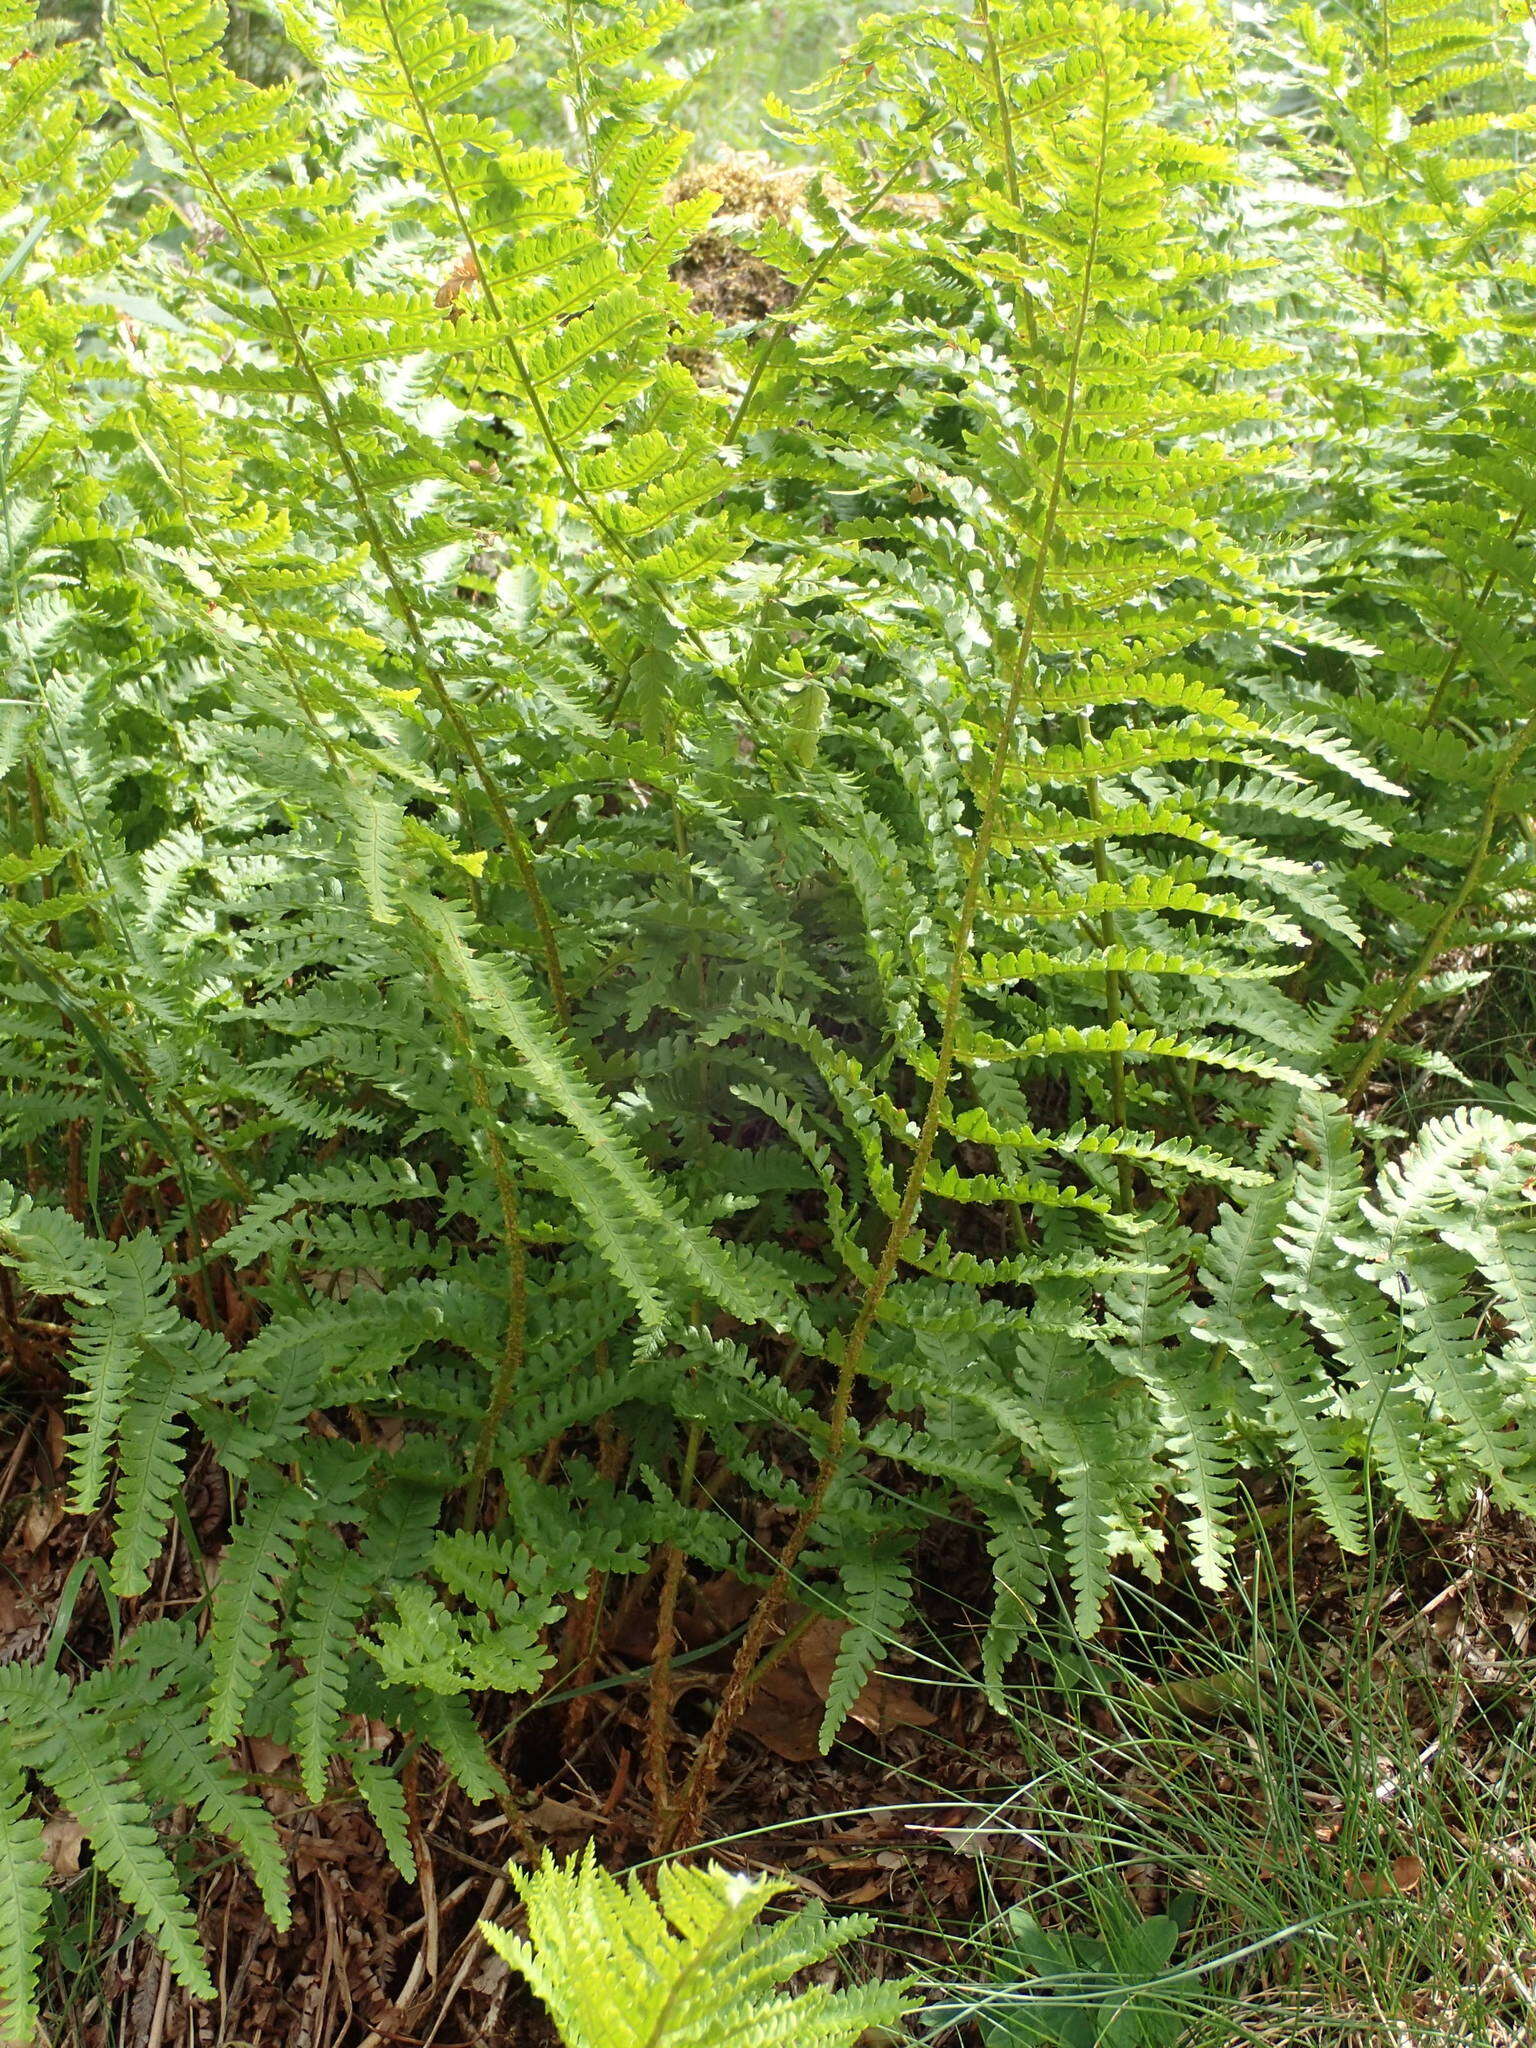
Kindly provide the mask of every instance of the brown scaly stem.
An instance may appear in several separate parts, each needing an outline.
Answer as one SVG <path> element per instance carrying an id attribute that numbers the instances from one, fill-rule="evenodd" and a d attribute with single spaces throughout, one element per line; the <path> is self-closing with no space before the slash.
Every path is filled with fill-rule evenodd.
<path id="1" fill-rule="evenodd" d="M 943 1008 L 939 1046 L 910 1169 L 874 1273 L 865 1290 L 843 1350 L 824 1449 L 809 1494 L 744 1635 L 712 1723 L 702 1741 L 665 1841 L 669 1850 L 693 1842 L 730 1738 L 748 1703 L 754 1676 L 806 1545 L 815 1530 L 842 1459 L 859 1365 L 918 1211 L 955 1064 L 966 964 L 1033 649 L 1051 544 L 1056 529 L 1073 426 L 1103 208 L 1105 137 L 1099 153 L 1091 224 L 1073 326 L 1056 453 L 1012 659 L 1007 696 L 967 874 Z M 1108 124 L 1108 96 L 1105 92 L 1100 120 Z"/>
<path id="2" fill-rule="evenodd" d="M 1442 954 L 1462 912 L 1480 884 L 1488 861 L 1505 791 L 1536 735 L 1536 713 L 1519 727 L 1504 760 L 1487 793 L 1473 848 L 1461 881 L 1433 925 L 1414 964 L 1346 1082 L 1343 1090 L 1350 1108 L 1357 1107 L 1366 1085 L 1390 1047 L 1392 1033 L 1411 1007 L 1420 986 Z"/>
<path id="3" fill-rule="evenodd" d="M 681 1545 L 671 1544 L 667 1549 L 657 1615 L 657 1631 L 650 1673 L 645 1761 L 656 1817 L 655 1845 L 659 1847 L 666 1834 L 671 1787 L 667 1753 L 671 1731 L 671 1670 L 676 1638 L 676 1609 L 685 1560 Z M 701 1426 L 696 1422 L 689 1427 L 677 1497 L 686 1503 L 692 1490 L 702 1436 Z"/>

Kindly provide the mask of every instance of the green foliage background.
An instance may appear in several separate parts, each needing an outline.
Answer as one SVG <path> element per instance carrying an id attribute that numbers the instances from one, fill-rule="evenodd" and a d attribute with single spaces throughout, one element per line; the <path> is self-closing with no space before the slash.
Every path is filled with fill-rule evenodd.
<path id="1" fill-rule="evenodd" d="M 210 1986 L 157 1817 L 180 1805 L 241 1847 L 281 1919 L 282 1858 L 231 1749 L 248 1732 L 292 1746 L 312 1799 L 349 1774 L 403 1870 L 412 1858 L 399 1777 L 347 1734 L 359 1713 L 435 1750 L 472 1799 L 507 1796 L 485 1733 L 578 1664 L 612 1585 L 657 1575 L 661 1702 L 681 1574 L 733 1572 L 766 1588 L 714 1724 L 678 1790 L 661 1712 L 647 1760 L 665 1824 L 688 1832 L 788 1588 L 847 1620 L 826 1742 L 910 1608 L 915 1557 L 935 1516 L 970 1524 L 996 1578 L 979 1664 L 994 1695 L 1054 1575 L 1090 1632 L 1123 1562 L 1154 1573 L 1171 1544 L 1220 1584 L 1244 1467 L 1290 1468 L 1342 1545 L 1362 1542 L 1371 1485 L 1426 1515 L 1471 1497 L 1532 1505 L 1536 1134 L 1497 1077 L 1468 1078 L 1415 1022 L 1529 937 L 1532 802 L 1530 101 L 1523 18 L 1494 6 L 1260 9 L 1024 5 L 874 19 L 801 113 L 769 108 L 783 148 L 822 173 L 757 246 L 797 297 L 761 327 L 722 331 L 669 274 L 713 208 L 668 198 L 701 96 L 684 9 L 574 6 L 515 46 L 422 0 L 286 1 L 232 39 L 216 0 L 124 0 L 82 35 L 0 6 L 0 490 L 5 649 L 0 1239 L 12 1351 L 67 1323 L 75 1509 L 109 1511 L 114 1660 L 72 1684 L 53 1666 L 0 1669 L 0 2002 L 25 2039 L 42 1903 L 38 1788 L 66 1803 L 189 1987 Z M 222 1475 L 228 1541 L 202 1611 L 139 1623 L 194 1446 Z"/>

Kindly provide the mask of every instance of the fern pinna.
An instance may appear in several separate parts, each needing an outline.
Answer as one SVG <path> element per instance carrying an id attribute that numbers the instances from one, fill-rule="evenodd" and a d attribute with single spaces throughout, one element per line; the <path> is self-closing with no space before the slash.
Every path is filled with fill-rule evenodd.
<path id="1" fill-rule="evenodd" d="M 570 148 L 512 138 L 504 117 L 510 45 L 421 0 L 282 10 L 304 77 L 259 86 L 230 68 L 215 0 L 117 0 L 98 47 L 6 10 L 0 439 L 7 686 L 1 1251 L 15 1356 L 68 1377 L 74 1509 L 108 1514 L 111 1597 L 146 1600 L 194 1452 L 222 1487 L 219 1570 L 196 1626 L 130 1625 L 113 1665 L 84 1681 L 17 1669 L 0 1748 L 0 1999 L 23 2034 L 40 1913 L 39 1800 L 71 1805 L 105 1870 L 193 1989 L 206 1983 L 156 1817 L 186 1806 L 235 1843 L 281 1911 L 276 1839 L 230 1761 L 250 1733 L 286 1746 L 311 1800 L 350 1780 L 402 1865 L 412 1854 L 398 1775 L 352 1739 L 360 1715 L 434 1751 L 473 1800 L 506 1796 L 498 1701 L 582 1685 L 612 1587 L 660 1581 L 647 1760 L 671 1835 L 694 1824 L 787 1592 L 846 1620 L 824 1741 L 908 1617 L 933 1516 L 968 1521 L 996 1580 L 978 1658 L 993 1694 L 1054 1580 L 1091 1631 L 1124 1560 L 1155 1572 L 1176 1528 L 1203 1579 L 1221 1583 L 1244 1467 L 1284 1466 L 1344 1545 L 1364 1539 L 1369 1480 L 1415 1512 L 1531 1496 L 1528 1129 L 1402 1028 L 1472 971 L 1444 953 L 1523 928 L 1528 451 L 1505 373 L 1523 343 L 1521 125 L 1488 114 L 1500 32 L 1375 42 L 1330 13 L 1244 31 L 1244 78 L 1311 36 L 1306 106 L 1232 93 L 1234 53 L 1200 8 L 1007 5 L 873 22 L 807 112 L 775 114 L 819 172 L 757 242 L 792 301 L 737 330 L 707 318 L 673 275 L 713 202 L 673 199 L 686 73 L 656 55 L 680 9 L 573 9 L 561 27 Z M 679 1583 L 691 1567 L 763 1587 L 711 1730 L 676 1788 L 667 1678 Z M 1284 285 L 1255 166 L 1357 181 L 1361 204 Z M 1395 1129 L 1375 1080 L 1390 1059 L 1449 1090 Z M 1348 321 L 1390 301 L 1363 367 Z M 1362 508 L 1392 501 L 1385 546 Z"/>

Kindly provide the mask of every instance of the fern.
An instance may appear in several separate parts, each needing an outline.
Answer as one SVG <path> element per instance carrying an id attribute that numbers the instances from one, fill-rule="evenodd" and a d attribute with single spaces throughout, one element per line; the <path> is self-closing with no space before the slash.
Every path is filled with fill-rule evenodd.
<path id="1" fill-rule="evenodd" d="M 897 1986 L 834 1992 L 824 1983 L 793 1996 L 778 1989 L 798 1972 L 823 1962 L 870 1924 L 853 1917 L 831 1926 L 813 1906 L 764 1928 L 756 1924 L 780 1886 L 736 1876 L 716 1867 L 661 1866 L 654 1902 L 634 1879 L 620 1885 L 597 1866 L 589 1851 L 563 1869 L 547 1856 L 535 1871 L 511 1873 L 529 1922 L 526 1941 L 482 1922 L 486 1939 L 543 1999 L 566 2048 L 597 2048 L 600 2043 L 635 2044 L 635 2048 L 707 2048 L 727 2042 L 748 2048 L 783 2042 L 802 2048 L 849 2048 L 868 2028 L 894 2026 L 903 2009 L 903 1994 Z"/>
<path id="2" fill-rule="evenodd" d="M 143 1746 L 135 1763 L 135 1775 L 147 1792 L 160 1801 L 194 1804 L 202 1823 L 237 1848 L 253 1876 L 269 1918 L 281 1933 L 291 1922 L 287 1861 L 268 1812 L 234 1766 L 209 1748 L 195 1696 L 181 1696 L 169 1707 L 161 1700 L 145 1718 Z"/>
<path id="3" fill-rule="evenodd" d="M 988 1547 L 996 1584 L 995 1600 L 982 1646 L 982 1679 L 991 1703 L 1001 1705 L 1006 1670 L 1031 1630 L 1048 1583 L 1049 1562 L 1037 1512 L 1026 1493 L 1015 1491 L 992 1507 Z"/>
<path id="4" fill-rule="evenodd" d="M 181 1982 L 198 1997 L 211 1998 L 215 1991 L 198 1943 L 196 1926 L 170 1862 L 158 1845 L 141 1798 L 118 1760 L 116 1744 L 108 1730 L 67 1717 L 36 1750 L 36 1768 L 89 1834 L 95 1860 L 132 1908 L 140 1914 Z"/>
<path id="5" fill-rule="evenodd" d="M 271 1654 L 279 1591 L 293 1565 L 296 1538 L 306 1513 L 302 1496 L 292 1482 L 265 1473 L 250 1487 L 243 1514 L 233 1529 L 216 1590 L 209 1641 L 212 1665 L 208 1729 L 215 1745 L 230 1745 L 241 1730 L 245 1708 L 255 1688 L 261 1668 Z"/>
<path id="6" fill-rule="evenodd" d="M 294 1745 L 306 1797 L 318 1804 L 324 1796 L 328 1763 L 339 1749 L 349 1672 L 355 1649 L 357 1623 L 369 1604 L 373 1577 L 366 1558 L 346 1550 L 332 1530 L 318 1529 L 309 1534 L 294 1596 L 290 1647 L 303 1666 L 293 1694 Z"/>
<path id="7" fill-rule="evenodd" d="M 0 2028 L 8 2041 L 31 2042 L 38 2016 L 34 1992 L 34 1973 L 47 1913 L 46 1869 L 40 1825 L 27 1817 L 28 1794 L 21 1771 L 6 1757 L 0 1782 Z"/>
<path id="8" fill-rule="evenodd" d="M 400 1782 L 394 1773 L 376 1761 L 356 1756 L 352 1762 L 353 1780 L 379 1832 L 391 1861 L 408 1881 L 415 1881 L 417 1867 L 408 1829 L 405 1796 Z"/>
<path id="9" fill-rule="evenodd" d="M 842 1592 L 847 1604 L 848 1625 L 841 1636 L 827 1693 L 820 1735 L 822 1751 L 827 1752 L 872 1673 L 906 1618 L 911 1606 L 910 1571 L 902 1558 L 876 1555 L 863 1565 L 850 1558 L 842 1573 Z"/>
<path id="10" fill-rule="evenodd" d="M 179 1803 L 198 1804 L 212 1825 L 246 1847 L 279 1920 L 286 1917 L 281 1857 L 270 1818 L 208 1747 L 191 1683 L 196 1667 L 176 1629 L 156 1623 L 144 1631 L 140 1660 L 121 1671 L 99 1673 L 72 1688 L 57 1672 L 9 1666 L 0 1675 L 5 1731 L 0 1743 L 0 1765 L 7 1771 L 6 1841 L 6 2013 L 8 2037 L 19 2040 L 31 1996 L 30 1977 L 42 1902 L 39 1826 L 25 1818 L 25 1773 L 39 1778 L 82 1826 L 97 1866 L 149 1929 L 181 1983 L 200 1998 L 214 1995 L 191 1908 L 154 1823 L 151 1801 L 167 1795 Z"/>
<path id="11" fill-rule="evenodd" d="M 107 1874 L 201 1984 L 154 1813 L 188 1807 L 238 1848 L 278 1914 L 280 1862 L 232 1750 L 243 1731 L 279 1729 L 311 1800 L 357 1791 L 402 1869 L 413 1857 L 397 1755 L 355 1756 L 351 1715 L 429 1748 L 475 1802 L 506 1796 L 486 1735 L 543 1692 L 572 1627 L 601 1629 L 609 1581 L 730 1573 L 761 1593 L 677 1818 L 693 1824 L 790 1584 L 846 1627 L 821 1737 L 829 1745 L 912 1603 L 912 1547 L 943 1513 L 991 1560 L 980 1668 L 994 1702 L 1059 1568 L 1086 1633 L 1122 1572 L 1185 1552 L 1213 1588 L 1230 1562 L 1244 1470 L 1285 1470 L 1350 1546 L 1377 1484 L 1414 1514 L 1532 1497 L 1531 1103 L 1437 1020 L 1531 931 L 1535 476 L 1523 410 L 1531 309 L 1526 90 L 1505 15 L 1399 0 L 1216 20 L 1209 9 L 994 0 L 971 17 L 878 17 L 780 132 L 808 163 L 752 240 L 789 302 L 757 325 L 714 321 L 685 284 L 696 240 L 741 237 L 683 165 L 681 8 L 575 4 L 547 24 L 567 130 L 508 115 L 523 56 L 430 0 L 280 10 L 303 68 L 270 85 L 240 74 L 219 0 L 116 0 L 101 35 L 66 33 L 8 0 L 0 12 L 0 981 L 11 1030 L 0 1056 L 0 1317 L 67 1374 L 71 1494 L 118 1599 L 148 1604 L 189 1460 L 212 1476 L 201 1644 L 132 1607 L 111 1664 L 75 1685 L 8 1673 L 0 1999 L 25 2022 L 36 1933 L 35 1799 L 80 1794 Z M 770 1563 L 748 1537 L 768 1502 L 787 1533 Z M 652 1757 L 683 1746 L 656 1687 Z"/>
<path id="12" fill-rule="evenodd" d="M 181 1480 L 185 1433 L 184 1415 L 197 1389 L 197 1380 L 173 1354 L 143 1363 L 119 1428 L 117 1451 L 117 1506 L 114 1520 L 112 1575 L 114 1590 L 127 1596 L 144 1592 L 151 1570 L 160 1555 L 173 1513 L 173 1499 Z"/>

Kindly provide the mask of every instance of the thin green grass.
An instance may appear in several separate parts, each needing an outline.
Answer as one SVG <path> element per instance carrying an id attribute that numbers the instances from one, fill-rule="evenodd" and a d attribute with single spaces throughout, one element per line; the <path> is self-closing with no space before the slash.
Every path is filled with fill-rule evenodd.
<path id="1" fill-rule="evenodd" d="M 1082 1643 L 1064 1622 L 1035 1640 L 1007 1694 L 1009 1743 L 989 1749 L 1001 1781 L 966 1804 L 947 1772 L 898 1780 L 916 1855 L 939 1835 L 977 1863 L 984 1910 L 967 1930 L 945 1925 L 941 1912 L 888 1930 L 887 1970 L 916 1966 L 934 1986 L 926 2038 L 1012 2048 L 1057 2040 L 1038 2026 L 1073 1982 L 1020 1984 L 1001 2005 L 996 1980 L 1013 1944 L 1009 1913 L 1026 1912 L 1052 1933 L 1133 1957 L 1143 1922 L 1172 1912 L 1181 1930 L 1168 1964 L 1141 1982 L 1123 1970 L 1124 2031 L 1085 2037 L 1110 2048 L 1525 2048 L 1536 2035 L 1536 1743 L 1536 1673 L 1519 1655 L 1520 1613 L 1536 1596 L 1536 1531 L 1516 1531 L 1504 1564 L 1468 1531 L 1438 1563 L 1412 1531 L 1391 1523 L 1359 1566 L 1287 1548 L 1308 1526 L 1285 1513 L 1277 1548 L 1258 1542 L 1230 1596 L 1217 1606 L 1121 1586 L 1114 1625 L 1099 1642 Z M 918 1650 L 892 1655 L 904 1685 L 950 1687 L 961 1677 L 949 1628 Z M 753 1864 L 773 1856 L 771 1827 L 710 1845 L 716 1855 L 749 1845 Z M 931 1955 L 947 1943 L 952 1966 L 935 1974 Z"/>
<path id="2" fill-rule="evenodd" d="M 1189 2006 L 1179 2048 L 1243 2041 L 1497 2048 L 1529 2039 L 1536 2010 L 1530 1847 L 1536 1796 L 1529 1695 L 1423 1660 L 1417 1627 L 1383 1619 L 1403 1561 L 1390 1543 L 1347 1590 L 1347 1625 L 1311 1626 L 1289 1560 L 1261 1551 L 1218 1626 L 1191 1630 L 1188 1616 L 1131 1594 L 1110 1640 L 1086 1647 L 1061 1636 L 1043 1647 L 1008 1701 L 1025 1782 L 977 1814 L 993 1911 L 978 1933 L 976 1984 L 988 1982 L 988 1939 L 1006 1932 L 1005 1905 L 1023 1889 L 1038 1920 L 1116 1944 L 1130 1916 L 1174 1908 L 1188 1923 L 1160 2001 Z"/>

